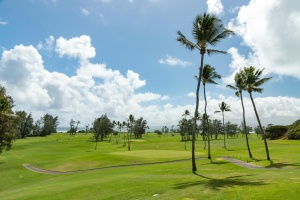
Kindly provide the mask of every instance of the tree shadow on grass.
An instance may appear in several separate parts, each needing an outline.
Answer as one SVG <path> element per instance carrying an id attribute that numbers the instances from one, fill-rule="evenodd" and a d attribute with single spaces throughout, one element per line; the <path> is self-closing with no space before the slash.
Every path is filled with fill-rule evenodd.
<path id="1" fill-rule="evenodd" d="M 287 167 L 298 167 L 298 168 L 300 167 L 300 163 L 275 163 L 272 161 L 269 162 L 271 163 L 267 166 L 265 167 L 268 168 L 277 168 L 279 169 Z"/>
<path id="2" fill-rule="evenodd" d="M 208 180 L 201 180 L 192 182 L 188 182 L 176 184 L 174 185 L 174 189 L 185 189 L 190 187 L 202 185 L 205 187 L 207 187 L 214 190 L 220 190 L 224 188 L 228 188 L 238 186 L 261 186 L 266 184 L 262 182 L 257 180 L 253 181 L 254 180 L 249 180 L 241 179 L 246 176 L 242 176 L 234 176 L 221 179 L 217 179 L 206 177 L 202 175 L 196 174 L 199 176 Z M 251 176 L 252 175 L 247 175 L 247 176 Z"/>

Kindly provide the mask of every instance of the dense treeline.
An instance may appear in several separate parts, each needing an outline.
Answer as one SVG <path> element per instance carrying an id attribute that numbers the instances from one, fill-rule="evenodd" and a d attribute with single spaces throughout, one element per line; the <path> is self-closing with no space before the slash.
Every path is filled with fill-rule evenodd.
<path id="1" fill-rule="evenodd" d="M 300 120 L 298 120 L 293 123 L 293 124 L 285 126 L 279 125 L 270 125 L 265 129 L 266 133 L 266 137 L 272 140 L 273 139 L 281 139 L 298 140 L 300 139 Z"/>

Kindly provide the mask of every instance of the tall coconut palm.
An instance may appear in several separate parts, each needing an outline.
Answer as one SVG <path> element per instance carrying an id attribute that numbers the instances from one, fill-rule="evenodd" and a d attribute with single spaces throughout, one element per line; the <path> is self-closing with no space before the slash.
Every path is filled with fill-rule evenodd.
<path id="1" fill-rule="evenodd" d="M 206 64 L 203 69 L 202 80 L 204 92 L 205 107 L 204 112 L 205 116 L 207 116 L 207 106 L 206 89 L 206 84 L 218 84 L 213 80 L 216 79 L 220 79 L 221 77 L 215 70 L 215 68 L 210 66 L 211 65 Z M 211 136 L 210 135 L 209 124 L 207 120 L 207 126 L 208 126 L 207 133 L 208 155 L 208 159 L 211 159 L 210 150 L 210 140 Z M 208 121 L 208 118 L 206 118 L 207 119 Z"/>
<path id="2" fill-rule="evenodd" d="M 215 111 L 215 113 L 220 112 L 222 112 L 223 123 L 224 139 L 224 146 L 223 146 L 226 150 L 226 142 L 225 140 L 226 136 L 225 138 L 226 134 L 224 120 L 224 112 L 228 112 L 231 111 L 231 110 L 228 104 L 226 104 L 223 100 L 221 104 L 219 104 L 220 111 L 219 109 L 219 111 Z"/>
<path id="3" fill-rule="evenodd" d="M 251 66 L 249 67 L 244 67 L 244 72 L 246 77 L 245 82 L 246 86 L 245 88 L 248 92 L 250 96 L 251 101 L 254 109 L 257 120 L 261 131 L 264 142 L 267 158 L 267 160 L 270 160 L 270 157 L 267 143 L 265 133 L 260 121 L 255 104 L 252 96 L 252 92 L 257 92 L 262 93 L 263 89 L 260 86 L 272 78 L 272 77 L 261 78 L 262 72 L 263 74 L 264 69 L 256 69 L 255 67 Z"/>
<path id="4" fill-rule="evenodd" d="M 194 115 L 193 127 L 192 140 L 192 170 L 193 172 L 197 170 L 195 159 L 195 142 L 196 136 L 195 138 L 196 128 L 196 121 L 198 117 L 199 97 L 200 84 L 201 82 L 203 66 L 204 59 L 204 55 L 206 52 L 210 55 L 216 53 L 220 53 L 225 54 L 228 52 L 212 49 L 207 49 L 208 45 L 216 46 L 220 41 L 228 36 L 233 34 L 233 31 L 225 28 L 224 27 L 221 20 L 214 15 L 209 14 L 205 13 L 202 15 L 197 15 L 193 23 L 192 34 L 196 42 L 195 44 L 189 40 L 179 31 L 177 32 L 178 36 L 177 40 L 183 45 L 190 50 L 194 50 L 195 49 L 199 50 L 201 57 L 199 72 L 196 93 L 196 105 Z"/>
<path id="5" fill-rule="evenodd" d="M 245 82 L 246 76 L 245 78 L 245 73 L 242 72 L 244 71 L 241 71 L 235 74 L 235 76 L 234 81 L 235 79 L 235 85 L 228 85 L 226 86 L 236 91 L 235 94 L 238 97 L 240 97 L 243 113 L 243 124 L 244 132 L 246 136 L 246 141 L 249 157 L 252 158 L 252 154 L 250 148 L 247 131 L 247 129 L 245 117 L 245 112 L 243 100 L 242 91 L 245 90 L 246 86 Z"/>

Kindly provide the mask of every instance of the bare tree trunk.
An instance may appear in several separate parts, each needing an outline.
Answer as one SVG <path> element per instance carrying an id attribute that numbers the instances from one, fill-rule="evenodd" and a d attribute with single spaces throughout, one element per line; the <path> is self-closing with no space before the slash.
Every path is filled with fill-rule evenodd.
<path id="1" fill-rule="evenodd" d="M 205 107 L 205 114 L 207 126 L 207 137 L 208 153 L 208 159 L 211 159 L 210 146 L 211 134 L 210 136 L 209 124 L 207 112 L 207 101 L 206 96 L 205 83 L 204 86 L 204 91 Z"/>
<path id="2" fill-rule="evenodd" d="M 246 127 L 245 115 L 245 111 L 243 101 L 242 92 L 238 92 L 240 93 L 241 102 L 243 111 L 243 118 L 244 128 L 244 132 L 246 135 L 246 141 L 248 152 L 250 158 L 252 158 L 252 155 L 250 149 L 248 138 L 248 136 L 246 132 L 247 132 Z"/>
<path id="3" fill-rule="evenodd" d="M 198 117 L 199 99 L 199 94 L 201 82 L 202 77 L 203 65 L 204 55 L 205 51 L 201 52 L 201 62 L 199 70 L 199 74 L 198 79 L 196 93 L 196 105 L 193 122 L 192 140 L 192 170 L 193 172 L 197 171 L 196 163 L 195 158 L 195 149 L 196 131 L 196 122 Z"/>
<path id="4" fill-rule="evenodd" d="M 226 143 L 225 139 L 226 135 L 225 129 L 224 118 L 224 113 L 222 110 L 223 124 L 224 138 L 224 147 L 226 150 Z"/>
<path id="5" fill-rule="evenodd" d="M 271 160 L 269 154 L 268 146 L 267 143 L 265 134 L 260 121 L 256 108 L 254 101 L 252 97 L 252 93 L 250 92 L 249 92 L 252 104 L 253 104 L 253 106 L 257 120 L 261 131 L 264 142 L 266 152 L 267 156 L 267 160 Z"/>

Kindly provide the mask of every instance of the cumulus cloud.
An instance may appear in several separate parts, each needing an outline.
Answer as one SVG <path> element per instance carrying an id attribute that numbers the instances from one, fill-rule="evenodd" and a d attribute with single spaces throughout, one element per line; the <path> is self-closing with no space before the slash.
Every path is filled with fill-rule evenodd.
<path id="1" fill-rule="evenodd" d="M 208 7 L 207 12 L 210 13 L 217 15 L 221 15 L 223 12 L 223 5 L 221 1 L 222 0 L 207 0 L 206 3 Z"/>
<path id="2" fill-rule="evenodd" d="M 265 73 L 272 73 L 281 76 L 290 76 L 300 79 L 299 57 L 297 49 L 300 44 L 300 15 L 299 11 L 300 7 L 299 3 L 295 1 L 273 0 L 265 1 L 251 0 L 248 5 L 241 7 L 236 18 L 232 19 L 228 25 L 230 29 L 234 30 L 236 34 L 242 37 L 244 45 L 248 46 L 253 51 L 247 55 L 243 55 L 236 49 L 232 49 L 228 52 L 232 55 L 232 61 L 230 65 L 233 74 L 238 67 L 244 67 L 244 65 L 254 65 L 258 67 L 265 68 Z"/>
<path id="3" fill-rule="evenodd" d="M 69 119 L 77 119 L 87 124 L 92 122 L 94 118 L 106 113 L 113 119 L 121 120 L 125 120 L 128 116 L 131 113 L 138 117 L 142 116 L 145 118 L 144 110 L 150 113 L 162 112 L 160 107 L 154 106 L 142 107 L 140 103 L 155 101 L 165 100 L 169 97 L 149 92 L 137 92 L 138 89 L 146 86 L 146 81 L 141 79 L 138 73 L 128 70 L 124 76 L 120 71 L 109 68 L 103 63 L 91 63 L 87 59 L 95 55 L 94 48 L 90 45 L 89 38 L 82 37 L 72 38 L 68 40 L 61 38 L 56 42 L 56 48 L 58 55 L 77 58 L 81 59 L 75 75 L 71 77 L 61 73 L 55 72 L 50 72 L 46 70 L 41 56 L 35 47 L 31 46 L 18 45 L 9 50 L 4 50 L 0 62 L 0 84 L 4 85 L 9 93 L 15 100 L 16 110 L 24 110 L 32 113 L 36 119 L 47 113 L 59 116 L 60 123 L 67 126 Z M 82 58 L 87 62 L 81 62 Z M 84 52 L 89 50 L 90 53 Z M 72 47 L 76 49 L 69 49 Z"/>
<path id="4" fill-rule="evenodd" d="M 171 56 L 167 55 L 166 58 L 163 58 L 159 60 L 159 61 L 160 64 L 164 64 L 174 66 L 178 65 L 184 67 L 191 65 L 192 65 L 192 63 L 187 61 L 183 61 L 178 58 L 175 58 Z"/>
<path id="5" fill-rule="evenodd" d="M 68 40 L 62 37 L 58 38 L 56 41 L 56 51 L 59 55 L 61 57 L 66 56 L 72 58 L 77 58 L 81 60 L 82 61 L 86 61 L 87 59 L 95 57 L 96 53 L 95 48 L 91 46 L 91 41 L 90 37 L 86 35 L 81 35 L 83 36 L 73 38 Z"/>
<path id="6" fill-rule="evenodd" d="M 94 47 L 87 45 L 78 45 L 75 52 L 64 51 L 63 56 L 82 58 L 88 59 L 84 62 L 79 61 L 75 75 L 71 76 L 56 72 L 50 72 L 46 70 L 41 56 L 35 47 L 31 46 L 18 45 L 9 50 L 4 50 L 0 62 L 0 84 L 4 86 L 15 101 L 15 110 L 24 110 L 32 113 L 34 118 L 37 119 L 47 113 L 54 115 L 59 117 L 60 126 L 67 126 L 70 119 L 80 120 L 82 125 L 91 123 L 94 119 L 102 114 L 107 113 L 111 119 L 122 121 L 127 119 L 129 114 L 146 119 L 150 126 L 177 125 L 185 110 L 192 112 L 195 108 L 195 104 L 179 105 L 171 104 L 172 100 L 169 96 L 150 92 L 140 92 L 140 88 L 146 87 L 146 80 L 142 80 L 138 73 L 129 70 L 124 74 L 117 70 L 110 68 L 105 63 L 92 63 L 88 60 L 89 56 L 81 56 L 82 50 L 89 50 Z M 264 98 L 255 98 L 256 105 L 263 124 L 265 125 L 269 123 L 278 124 L 286 124 L 291 123 L 299 117 L 300 113 L 300 99 L 288 97 L 266 97 Z M 232 111 L 226 114 L 226 120 L 239 124 L 242 120 L 242 113 L 239 98 L 233 97 L 226 97 L 222 95 L 212 97 L 208 93 L 208 113 L 212 119 L 221 119 L 221 116 L 213 113 L 218 109 L 219 102 L 224 101 L 230 105 Z M 246 96 L 245 101 L 247 123 L 252 126 L 256 126 L 257 124 L 250 100 Z M 199 112 L 203 114 L 204 106 L 204 102 L 201 98 Z M 73 39 L 79 38 L 72 38 L 64 41 L 66 47 L 69 42 L 74 45 Z M 188 96 L 195 96 L 192 91 Z"/>

